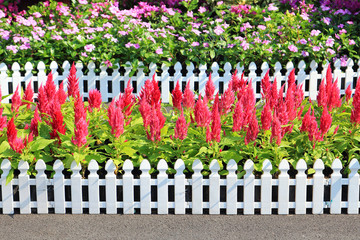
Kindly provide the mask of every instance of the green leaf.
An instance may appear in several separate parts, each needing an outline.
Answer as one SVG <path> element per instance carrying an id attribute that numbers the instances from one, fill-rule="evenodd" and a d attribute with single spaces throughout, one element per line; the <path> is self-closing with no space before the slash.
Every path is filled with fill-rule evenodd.
<path id="1" fill-rule="evenodd" d="M 31 143 L 30 150 L 31 151 L 33 152 L 38 151 L 43 149 L 56 140 L 50 139 L 52 140 L 43 138 L 37 138 L 36 140 Z"/>
<path id="2" fill-rule="evenodd" d="M 9 172 L 9 173 L 6 178 L 6 186 L 9 182 L 10 183 L 14 176 L 14 169 L 12 168 Z"/>

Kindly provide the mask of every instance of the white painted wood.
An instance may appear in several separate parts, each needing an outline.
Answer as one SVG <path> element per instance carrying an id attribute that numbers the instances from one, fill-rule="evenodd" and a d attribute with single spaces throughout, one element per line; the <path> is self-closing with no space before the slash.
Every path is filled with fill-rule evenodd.
<path id="1" fill-rule="evenodd" d="M 8 83 L 7 78 L 8 80 L 8 73 L 7 75 L 8 68 L 6 64 L 5 63 L 1 63 L 0 66 L 0 78 L 2 79 L 1 82 L 1 95 L 4 96 L 9 94 Z M 7 99 L 2 100 L 2 102 L 7 103 L 9 103 L 9 97 L 5 98 Z"/>
<path id="2" fill-rule="evenodd" d="M 304 60 L 301 60 L 298 65 L 299 72 L 298 73 L 295 79 L 297 80 L 297 83 L 299 86 L 302 85 L 302 88 L 305 93 L 305 82 L 307 77 L 306 74 L 305 70 L 306 68 L 306 64 Z"/>
<path id="3" fill-rule="evenodd" d="M 158 164 L 157 167 L 159 173 L 157 178 L 158 180 L 157 192 L 158 196 L 158 214 L 168 214 L 168 177 L 166 173 L 167 169 L 168 171 L 168 166 L 165 160 L 161 159 Z"/>
<path id="4" fill-rule="evenodd" d="M 249 159 L 245 162 L 244 167 L 244 171 L 245 169 L 246 173 L 244 177 L 244 195 L 243 193 L 244 199 L 244 214 L 246 215 L 250 214 L 254 214 L 254 204 L 255 198 L 254 200 L 255 188 L 255 177 L 253 173 L 254 169 L 254 165 L 253 161 Z"/>
<path id="5" fill-rule="evenodd" d="M 205 89 L 206 83 L 208 80 L 208 76 L 206 74 L 207 67 L 206 63 L 205 65 L 200 64 L 199 69 L 200 70 L 199 77 L 199 93 L 201 96 L 205 96 Z"/>
<path id="6" fill-rule="evenodd" d="M 104 65 L 101 65 L 100 68 L 100 90 L 102 97 L 102 101 L 104 102 L 108 102 L 108 77 L 107 79 L 108 75 L 106 71 L 107 69 L 108 68 Z"/>
<path id="7" fill-rule="evenodd" d="M 181 73 L 182 67 L 180 62 L 177 62 L 174 67 L 175 72 L 174 75 L 173 80 L 174 78 L 174 86 L 178 80 L 180 83 L 180 88 L 182 87 L 182 83 L 181 85 L 182 79 L 182 75 Z"/>
<path id="8" fill-rule="evenodd" d="M 89 164 L 88 169 L 90 173 L 88 177 L 89 189 L 88 188 L 89 196 L 89 214 L 100 214 L 100 208 L 99 204 L 100 200 L 99 187 L 99 177 L 97 173 L 98 169 L 99 171 L 99 166 L 96 160 L 91 160 Z"/>
<path id="9" fill-rule="evenodd" d="M 11 180 L 7 185 L 6 182 L 6 178 L 8 175 L 11 169 L 11 164 L 9 160 L 8 159 L 4 159 L 1 164 L 2 175 L 1 176 L 1 184 L 2 206 L 3 214 L 14 214 L 13 203 L 13 185 Z"/>
<path id="10" fill-rule="evenodd" d="M 348 59 L 347 64 L 347 68 L 345 72 L 345 91 L 349 85 L 352 90 L 353 88 L 353 86 L 352 85 L 354 76 L 356 76 L 356 71 L 355 73 L 353 69 L 354 63 L 355 62 L 351 59 Z"/>
<path id="11" fill-rule="evenodd" d="M 192 62 L 188 65 L 186 65 L 187 72 L 186 79 L 188 81 L 190 81 L 190 89 L 194 89 L 194 70 L 195 68 L 193 63 Z M 206 71 L 206 68 L 205 69 Z M 199 85 L 200 87 L 200 84 Z"/>
<path id="12" fill-rule="evenodd" d="M 170 88 L 169 84 L 170 82 L 170 78 L 169 71 L 168 73 L 169 68 L 166 64 L 162 64 L 162 67 L 163 71 L 161 75 L 161 96 L 163 101 L 165 102 L 169 102 Z"/>
<path id="13" fill-rule="evenodd" d="M 34 90 L 34 88 L 32 79 L 33 77 L 32 71 L 33 69 L 33 65 L 29 62 L 28 61 L 25 65 L 25 75 L 23 80 L 25 81 L 25 86 L 26 88 L 28 84 L 31 80 L 32 84 L 31 85 Z"/>
<path id="14" fill-rule="evenodd" d="M 251 62 L 249 66 L 249 70 L 250 72 L 248 78 L 249 83 L 252 83 L 252 87 L 255 91 L 256 90 L 256 86 L 257 76 L 256 72 L 257 68 L 256 64 L 253 62 Z"/>
<path id="15" fill-rule="evenodd" d="M 81 96 L 85 94 L 82 94 L 84 90 L 84 81 L 85 77 L 82 71 L 82 70 L 84 66 L 84 64 L 80 62 L 76 62 L 75 65 L 76 71 L 76 75 L 79 80 L 78 79 L 79 84 L 79 88 Z"/>
<path id="16" fill-rule="evenodd" d="M 150 164 L 148 160 L 145 159 L 141 162 L 140 169 L 142 172 L 140 176 L 140 196 L 141 214 L 151 214 L 151 177 L 149 173 L 149 172 L 151 168 Z"/>
<path id="17" fill-rule="evenodd" d="M 45 71 L 46 69 L 44 62 L 40 61 L 38 64 L 37 68 L 38 70 L 37 76 L 38 82 L 38 87 L 40 88 L 41 86 L 45 86 L 45 84 L 47 80 L 47 75 Z"/>
<path id="18" fill-rule="evenodd" d="M 229 173 L 226 178 L 227 182 L 226 190 L 226 201 L 227 205 L 226 206 L 226 214 L 237 214 L 237 176 L 235 172 L 236 172 L 237 168 L 237 163 L 232 159 L 228 162 L 227 167 L 227 171 L 228 169 Z"/>
<path id="19" fill-rule="evenodd" d="M 96 67 L 94 62 L 91 61 L 90 63 L 89 61 L 88 68 L 89 71 L 87 76 L 88 78 L 88 92 L 90 92 L 90 90 L 95 89 L 96 89 L 96 80 L 95 67 Z"/>
<path id="20" fill-rule="evenodd" d="M 174 185 L 175 191 L 175 214 L 185 214 L 185 206 L 186 208 L 185 201 L 185 176 L 183 173 L 185 167 L 184 163 L 182 159 L 178 159 L 175 163 L 174 168 L 176 170 L 175 179 L 175 187 Z"/>
<path id="21" fill-rule="evenodd" d="M 215 87 L 215 89 L 219 90 L 219 64 L 216 62 L 214 62 L 211 66 L 212 74 L 211 72 L 211 77 Z M 215 90 L 214 94 L 215 94 L 218 92 Z"/>
<path id="22" fill-rule="evenodd" d="M 274 74 L 274 78 L 273 82 L 276 78 L 277 82 L 277 89 L 279 90 L 281 87 L 281 81 L 282 77 L 281 73 L 282 65 L 281 66 L 280 62 L 277 62 L 275 63 L 274 72 L 275 70 Z"/>
<path id="23" fill-rule="evenodd" d="M 338 88 L 341 89 L 341 79 L 343 74 L 342 73 L 341 68 L 340 70 L 341 64 L 340 59 L 337 59 L 334 64 L 335 68 L 333 71 L 333 81 L 335 82 L 337 79 Z"/>
<path id="24" fill-rule="evenodd" d="M 285 77 L 286 82 L 285 83 L 285 89 L 287 92 L 288 86 L 288 79 L 291 72 L 294 68 L 294 64 L 292 62 L 288 62 L 286 65 L 286 69 L 287 69 Z"/>
<path id="25" fill-rule="evenodd" d="M 210 203 L 209 212 L 211 214 L 220 214 L 220 176 L 218 173 L 219 169 L 220 171 L 220 167 L 218 161 L 218 160 L 215 159 L 211 161 L 209 168 L 211 172 L 209 179 L 210 184 L 209 185 L 209 205 Z"/>
<path id="26" fill-rule="evenodd" d="M 359 176 L 358 171 L 360 167 L 359 163 L 357 159 L 352 159 L 349 165 L 350 173 L 348 177 L 349 181 L 348 190 L 348 209 L 347 213 L 350 214 L 358 214 L 359 212 Z"/>
<path id="27" fill-rule="evenodd" d="M 288 172 L 289 168 L 289 164 L 287 160 L 284 159 L 280 162 L 279 167 L 280 173 L 279 178 L 278 197 L 279 206 L 278 210 L 278 214 L 289 214 L 289 177 Z"/>
<path id="28" fill-rule="evenodd" d="M 57 70 L 58 68 L 58 64 L 54 61 L 53 60 L 50 64 L 50 71 L 51 71 L 53 75 L 53 79 L 56 86 L 60 85 L 59 82 L 59 75 Z"/>
<path id="29" fill-rule="evenodd" d="M 22 160 L 19 163 L 18 168 L 20 171 L 20 173 L 18 177 L 19 181 L 19 191 L 20 209 L 20 213 L 23 214 L 29 214 L 31 213 L 30 200 L 30 191 L 29 176 L 27 173 L 27 169 L 28 171 L 29 167 L 28 163 Z"/>
<path id="30" fill-rule="evenodd" d="M 223 76 L 223 80 L 224 86 L 223 84 L 224 89 L 224 93 L 226 89 L 227 89 L 232 76 L 231 73 L 232 66 L 231 65 L 229 62 L 226 62 L 224 66 L 224 71 L 225 71 Z"/>
<path id="31" fill-rule="evenodd" d="M 312 214 L 321 214 L 323 213 L 324 195 L 324 174 L 323 176 L 324 165 L 323 161 L 321 159 L 317 159 L 314 164 L 314 167 L 315 173 L 313 177 L 313 210 Z"/>
<path id="32" fill-rule="evenodd" d="M 68 79 L 67 79 L 69 75 L 71 66 L 69 62 L 70 61 L 64 61 L 62 66 L 63 70 L 62 79 L 63 77 L 63 83 L 64 81 L 63 85 L 66 92 L 67 92 L 68 86 L 67 87 L 68 83 Z"/>
<path id="33" fill-rule="evenodd" d="M 123 168 L 124 172 L 123 179 L 123 204 L 124 208 L 123 213 L 126 214 L 134 214 L 134 193 L 133 176 L 131 172 L 133 169 L 133 165 L 131 161 L 132 160 L 126 160 L 124 163 Z"/>
<path id="34" fill-rule="evenodd" d="M 120 86 L 121 78 L 120 73 L 119 71 L 120 67 L 118 63 L 117 62 L 114 66 L 113 72 L 111 76 L 112 86 L 112 94 L 109 94 L 109 97 L 115 98 L 115 97 L 119 96 L 120 92 Z M 125 89 L 127 85 L 127 82 L 124 83 Z"/>
<path id="35" fill-rule="evenodd" d="M 72 214 L 82 214 L 83 212 L 82 199 L 82 188 L 80 171 L 81 169 L 81 165 L 76 163 L 77 162 L 73 161 L 70 168 L 72 170 L 71 181 L 71 198 Z"/>
<path id="36" fill-rule="evenodd" d="M 200 160 L 198 159 L 193 162 L 192 168 L 194 172 L 192 176 L 192 214 L 203 214 L 202 204 L 203 192 L 203 186 L 202 181 L 203 177 L 201 173 L 201 170 L 203 170 L 203 166 Z"/>
<path id="37" fill-rule="evenodd" d="M 58 214 L 65 214 L 65 191 L 64 180 L 64 176 L 62 172 L 64 170 L 64 166 L 62 161 L 60 160 L 56 160 L 54 164 L 53 168 L 55 172 L 54 177 L 54 203 L 55 213 Z"/>
<path id="38" fill-rule="evenodd" d="M 310 99 L 315 100 L 317 96 L 317 77 L 318 73 L 317 70 L 318 64 L 313 60 L 310 64 L 310 68 L 311 68 L 310 72 L 309 89 L 309 95 Z"/>
<path id="39" fill-rule="evenodd" d="M 19 88 L 19 95 L 21 92 L 21 84 L 20 86 L 21 81 L 20 66 L 17 62 L 16 62 L 12 64 L 12 68 L 13 74 L 12 78 L 13 82 L 13 91 L 15 94 L 16 89 Z"/>
<path id="40" fill-rule="evenodd" d="M 305 173 L 307 169 L 307 165 L 304 159 L 300 159 L 296 164 L 296 168 L 298 172 L 296 176 L 295 201 L 295 213 L 298 214 L 306 214 L 306 195 L 307 181 L 306 183 L 307 177 Z"/>
<path id="41" fill-rule="evenodd" d="M 117 202 L 116 196 L 117 198 L 116 180 L 116 176 L 114 172 L 116 169 L 114 162 L 112 160 L 108 160 L 105 166 L 105 171 L 106 169 L 107 173 L 105 177 L 106 181 L 105 192 L 106 190 L 106 213 L 109 214 L 115 214 L 117 213 L 116 200 Z"/>
<path id="42" fill-rule="evenodd" d="M 270 173 L 272 169 L 272 167 L 271 163 L 267 158 L 263 163 L 263 173 L 261 177 L 261 214 L 271 214 L 272 191 L 272 182 L 271 184 L 272 177 Z"/>
<path id="43" fill-rule="evenodd" d="M 341 161 L 338 158 L 333 161 L 332 166 L 333 173 L 331 175 L 331 198 L 330 213 L 333 214 L 340 214 L 341 212 L 341 202 L 342 186 L 341 182 L 342 178 L 340 171 L 342 169 L 342 165 Z"/>
<path id="44" fill-rule="evenodd" d="M 47 177 L 44 171 L 46 170 L 46 166 L 45 162 L 41 159 L 39 160 L 38 160 L 35 166 L 36 171 L 37 169 L 36 182 L 36 186 L 37 206 L 37 213 L 40 214 L 47 214 L 48 212 L 48 203 L 47 182 Z"/>
<path id="45" fill-rule="evenodd" d="M 244 65 L 242 65 L 239 63 L 236 64 L 236 68 L 239 78 L 241 76 L 244 70 Z"/>

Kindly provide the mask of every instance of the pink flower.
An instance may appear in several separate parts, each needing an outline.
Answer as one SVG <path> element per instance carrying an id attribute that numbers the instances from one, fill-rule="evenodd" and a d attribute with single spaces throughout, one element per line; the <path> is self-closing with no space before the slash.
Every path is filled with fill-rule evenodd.
<path id="1" fill-rule="evenodd" d="M 76 138 L 72 137 L 72 143 L 78 147 L 80 148 L 81 147 L 85 145 L 87 141 L 86 137 L 88 136 L 88 126 L 89 122 L 85 122 L 87 121 L 83 118 L 82 117 L 75 125 L 74 131 L 75 133 L 75 137 Z"/>
<path id="2" fill-rule="evenodd" d="M 281 128 L 281 124 L 277 116 L 276 115 L 278 114 L 274 114 L 274 119 L 272 123 L 272 128 L 271 141 L 272 143 L 275 138 L 276 140 L 276 144 L 279 145 L 280 145 L 282 139 Z"/>
<path id="3" fill-rule="evenodd" d="M 90 52 L 92 52 L 95 48 L 96 47 L 92 44 L 89 44 L 84 47 L 85 51 Z"/>
<path id="4" fill-rule="evenodd" d="M 230 82 L 228 87 L 222 96 L 220 103 L 220 115 L 222 116 L 228 114 L 230 111 L 230 109 L 235 100 L 235 95 L 233 91 L 232 84 L 231 82 Z"/>
<path id="5" fill-rule="evenodd" d="M 161 48 L 157 48 L 155 52 L 157 54 L 163 54 L 163 49 Z"/>
<path id="6" fill-rule="evenodd" d="M 33 102 L 33 97 L 34 93 L 31 85 L 31 81 L 30 81 L 27 86 L 26 88 L 22 99 L 25 100 L 21 105 L 27 105 L 27 109 L 30 109 L 31 107 L 31 103 L 29 102 Z M 28 102 L 25 102 L 26 101 Z"/>
<path id="7" fill-rule="evenodd" d="M 75 124 L 82 119 L 85 119 L 86 121 L 86 114 L 87 116 L 86 109 L 84 106 L 84 102 L 82 100 L 82 96 L 80 96 L 75 98 L 74 108 L 75 118 Z"/>
<path id="8" fill-rule="evenodd" d="M 243 106 L 241 101 L 238 101 L 235 106 L 233 117 L 233 127 L 232 131 L 235 132 L 239 131 L 241 130 L 243 126 L 244 118 Z"/>
<path id="9" fill-rule="evenodd" d="M 165 118 L 162 113 L 161 110 L 160 106 L 151 106 L 150 115 L 150 120 L 149 127 L 150 129 L 146 131 L 148 139 L 154 142 L 155 141 L 160 141 L 161 139 L 161 130 L 163 127 L 165 122 Z"/>
<path id="10" fill-rule="evenodd" d="M 321 136 L 323 137 L 329 130 L 331 126 L 332 120 L 332 118 L 328 111 L 326 107 L 325 107 L 322 113 L 322 115 L 320 121 L 320 128 Z"/>
<path id="11" fill-rule="evenodd" d="M 17 46 L 13 45 L 8 45 L 10 46 L 6 46 L 6 49 L 13 52 L 13 54 L 16 54 L 18 51 Z"/>
<path id="12" fill-rule="evenodd" d="M 68 78 L 68 87 L 67 85 L 68 94 L 69 98 L 71 96 L 74 98 L 80 94 L 79 91 L 79 84 L 78 80 L 79 80 L 76 76 L 76 70 L 74 62 L 73 62 Z"/>
<path id="13" fill-rule="evenodd" d="M 294 45 L 291 45 L 287 48 L 292 52 L 298 52 L 298 48 Z"/>
<path id="14" fill-rule="evenodd" d="M 121 98 L 122 104 L 121 108 L 124 114 L 126 119 L 131 115 L 133 108 L 133 107 L 135 104 L 135 97 L 132 92 L 133 92 L 133 89 L 130 78 L 125 89 L 125 93 L 123 94 Z M 127 124 L 131 123 L 128 120 Z M 120 98 L 119 99 L 120 101 Z"/>
<path id="15" fill-rule="evenodd" d="M 181 115 L 176 122 L 175 131 L 174 137 L 181 140 L 184 140 L 187 136 L 188 127 L 190 123 L 186 123 L 185 117 L 184 116 L 182 111 Z"/>
<path id="16" fill-rule="evenodd" d="M 219 111 L 219 102 L 218 93 L 215 98 L 215 100 L 212 111 L 211 118 L 212 122 L 211 127 L 211 134 L 212 140 L 214 140 L 218 142 L 220 142 L 221 138 L 221 121 Z"/>
<path id="17" fill-rule="evenodd" d="M 22 139 L 17 137 L 17 131 L 14 122 L 14 118 L 13 118 L 8 122 L 7 127 L 7 136 L 10 147 L 16 152 L 20 154 L 21 154 L 23 150 L 25 147 L 24 143 Z"/>
<path id="18" fill-rule="evenodd" d="M 60 103 L 54 101 L 51 106 L 50 113 L 51 121 L 50 125 L 51 124 L 53 130 L 50 133 L 51 138 L 55 139 L 56 138 L 58 139 L 58 143 L 61 144 L 61 140 L 58 133 L 65 134 L 66 130 L 66 128 L 65 124 L 63 120 L 63 115 L 61 111 Z"/>
<path id="19" fill-rule="evenodd" d="M 50 108 L 47 96 L 45 90 L 43 86 L 40 86 L 38 93 L 38 100 L 37 107 L 38 107 L 40 112 L 43 113 L 50 113 Z"/>
<path id="20" fill-rule="evenodd" d="M 349 85 L 346 90 L 345 92 L 346 98 L 346 102 L 348 103 L 351 97 L 352 92 L 351 87 L 351 85 Z"/>
<path id="21" fill-rule="evenodd" d="M 354 40 L 353 39 L 349 39 L 349 45 L 355 45 L 356 44 Z"/>
<path id="22" fill-rule="evenodd" d="M 207 100 L 210 101 L 214 99 L 215 86 L 214 85 L 211 78 L 211 74 L 210 72 L 208 80 L 205 86 L 205 92 Z"/>
<path id="23" fill-rule="evenodd" d="M 206 8 L 201 6 L 201 8 L 200 6 L 198 11 L 200 12 L 198 13 L 203 13 L 207 11 Z"/>
<path id="24" fill-rule="evenodd" d="M 30 128 L 30 132 L 31 132 L 33 136 L 38 136 L 38 123 L 41 122 L 41 119 L 39 115 L 38 108 L 39 107 L 36 107 L 34 112 L 34 116 L 32 120 L 31 121 Z"/>
<path id="25" fill-rule="evenodd" d="M 195 120 L 199 128 L 200 127 L 205 127 L 210 124 L 211 116 L 211 114 L 205 101 L 205 99 L 203 100 L 202 101 L 200 95 L 195 106 L 195 110 L 194 112 L 195 116 Z"/>
<path id="26" fill-rule="evenodd" d="M 190 81 L 188 81 L 188 82 L 185 89 L 182 100 L 183 104 L 184 107 L 188 109 L 194 109 L 195 102 L 194 93 L 191 91 L 190 86 Z"/>
<path id="27" fill-rule="evenodd" d="M 355 124 L 355 125 L 360 124 L 360 76 L 357 81 L 357 86 L 356 84 L 355 92 L 353 98 L 353 108 L 351 112 L 351 122 Z"/>
<path id="28" fill-rule="evenodd" d="M 245 144 L 247 145 L 249 142 L 254 141 L 255 141 L 259 132 L 258 123 L 257 119 L 256 118 L 256 114 L 254 110 L 252 114 L 249 122 L 249 127 L 248 127 L 245 139 Z"/>
<path id="29" fill-rule="evenodd" d="M 20 107 L 22 102 L 20 97 L 19 90 L 19 86 L 17 86 L 16 90 L 13 95 L 11 101 L 12 102 L 11 107 L 11 111 L 14 112 L 18 112 L 19 108 Z"/>
<path id="30" fill-rule="evenodd" d="M 59 89 L 58 89 L 56 94 L 59 102 L 61 105 L 65 103 L 67 98 L 67 95 L 63 87 L 63 82 L 61 82 L 60 86 L 59 84 Z"/>
<path id="31" fill-rule="evenodd" d="M 124 116 L 121 109 L 115 106 L 115 100 L 113 100 L 110 105 L 108 109 L 108 120 L 109 124 L 111 127 L 111 133 L 116 137 L 114 138 L 118 138 L 123 134 L 124 130 Z M 145 125 L 145 120 L 144 123 Z"/>
<path id="32" fill-rule="evenodd" d="M 100 109 L 102 101 L 101 92 L 96 89 L 91 89 L 89 92 L 89 99 L 88 101 L 89 105 L 89 109 L 90 113 L 93 109 Z"/>
<path id="33" fill-rule="evenodd" d="M 265 131 L 270 129 L 272 120 L 272 114 L 270 106 L 268 103 L 266 103 L 261 113 L 261 119 L 262 129 L 265 130 Z"/>
<path id="34" fill-rule="evenodd" d="M 175 108 L 179 110 L 180 112 L 182 108 L 181 104 L 182 100 L 182 91 L 180 89 L 179 81 L 177 81 L 175 89 L 172 92 L 172 96 L 173 106 L 174 110 Z"/>

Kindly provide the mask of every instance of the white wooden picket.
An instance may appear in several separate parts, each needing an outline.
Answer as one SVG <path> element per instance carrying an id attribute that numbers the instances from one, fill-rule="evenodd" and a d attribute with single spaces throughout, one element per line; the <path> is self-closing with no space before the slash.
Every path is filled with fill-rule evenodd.
<path id="1" fill-rule="evenodd" d="M 256 99 L 261 97 L 260 91 L 256 87 L 266 73 L 270 69 L 269 64 L 265 62 L 258 66 L 253 62 L 248 65 L 247 69 L 239 63 L 234 67 L 230 63 L 226 63 L 222 66 L 215 62 L 210 65 L 200 65 L 196 71 L 193 63 L 183 66 L 178 62 L 174 65 L 173 69 L 163 64 L 159 69 L 156 64 L 152 63 L 148 66 L 149 72 L 145 75 L 144 66 L 141 61 L 134 76 L 130 77 L 132 67 L 130 63 L 126 63 L 124 67 L 117 65 L 112 69 L 112 74 L 108 74 L 106 66 L 101 66 L 98 70 L 93 62 L 86 64 L 78 62 L 76 65 L 76 74 L 79 79 L 80 94 L 86 99 L 90 90 L 95 89 L 98 81 L 103 101 L 107 102 L 113 98 L 117 97 L 121 91 L 120 87 L 122 84 L 126 87 L 130 78 L 132 84 L 136 89 L 135 94 L 138 94 L 147 79 L 152 79 L 153 75 L 156 74 L 155 79 L 161 83 L 161 90 L 162 102 L 167 103 L 170 101 L 171 84 L 175 85 L 178 80 L 181 83 L 190 82 L 190 88 L 198 92 L 203 95 L 205 92 L 205 85 L 208 79 L 210 73 L 216 89 L 220 90 L 221 83 L 225 92 L 232 75 L 236 68 L 239 77 L 245 71 L 244 78 L 252 81 Z M 36 67 L 28 61 L 23 67 L 17 63 L 13 63 L 11 68 L 3 63 L 0 64 L 0 83 L 2 96 L 10 94 L 14 92 L 21 82 L 27 85 L 30 81 L 33 88 L 36 82 L 38 88 L 46 82 L 47 75 L 51 70 L 54 80 L 57 85 L 62 81 L 66 90 L 67 80 L 71 65 L 66 60 L 63 64 L 52 62 L 48 68 L 44 63 L 40 61 Z M 271 80 L 277 79 L 277 86 L 279 90 L 281 86 L 286 81 L 292 69 L 296 69 L 296 79 L 298 83 L 302 85 L 306 97 L 310 97 L 312 100 L 316 99 L 318 88 L 318 80 L 322 80 L 326 75 L 327 67 L 329 63 L 319 64 L 314 61 L 307 65 L 304 61 L 300 61 L 295 67 L 292 61 L 283 66 L 278 62 L 273 66 L 273 74 L 269 75 Z M 340 60 L 335 61 L 333 69 L 333 76 L 334 80 L 338 79 L 338 84 L 340 88 L 340 93 L 344 94 L 346 89 L 349 85 L 354 89 L 354 80 L 360 77 L 360 60 L 355 63 L 352 59 L 348 59 L 345 71 L 341 69 Z M 82 72 L 85 64 L 87 69 L 87 73 Z M 10 96 L 2 101 L 9 102 Z M 9 93 L 9 83 L 12 87 L 12 91 Z M 183 76 L 183 67 L 185 67 L 186 74 Z M 162 73 L 158 74 L 157 72 L 161 67 Z M 22 67 L 26 74 L 21 74 Z M 318 72 L 320 65 L 323 70 Z M 87 82 L 87 88 L 85 88 L 85 82 Z M 222 67 L 223 72 L 219 72 Z M 32 71 L 37 71 L 34 75 Z M 99 71 L 98 75 L 94 72 Z M 357 71 L 353 69 L 357 67 Z M 260 74 L 257 72 L 261 70 Z"/>
<path id="2" fill-rule="evenodd" d="M 55 172 L 53 179 L 48 179 L 45 172 L 46 166 L 44 160 L 39 160 L 35 166 L 37 173 L 35 179 L 28 176 L 29 163 L 20 160 L 18 167 L 21 173 L 6 184 L 6 178 L 11 169 L 11 162 L 5 158 L 1 164 L 1 192 L 0 209 L 4 215 L 16 213 L 25 214 L 35 213 L 42 214 L 50 213 L 51 209 L 57 214 L 65 214 L 69 208 L 73 214 L 81 214 L 86 210 L 91 214 L 99 214 L 103 211 L 108 214 L 115 214 L 119 212 L 126 214 L 152 214 L 155 208 L 158 214 L 168 214 L 172 208 L 175 214 L 185 214 L 187 209 L 191 209 L 193 214 L 203 214 L 206 208 L 210 214 L 220 214 L 222 209 L 227 214 L 236 214 L 241 210 L 246 214 L 253 214 L 259 210 L 261 214 L 272 214 L 273 210 L 277 210 L 278 214 L 305 214 L 310 211 L 314 214 L 342 214 L 345 210 L 349 214 L 359 214 L 360 201 L 359 196 L 359 176 L 358 172 L 360 165 L 357 159 L 353 159 L 349 165 L 350 174 L 345 179 L 340 172 L 343 167 L 339 159 L 335 159 L 332 164 L 333 172 L 329 179 L 323 175 L 324 164 L 321 159 L 316 160 L 313 167 L 315 172 L 312 178 L 307 179 L 305 172 L 307 165 L 303 159 L 298 161 L 296 167 L 298 172 L 295 179 L 291 179 L 288 173 L 289 165 L 288 160 L 282 160 L 279 165 L 280 174 L 278 178 L 274 178 L 270 173 L 273 167 L 269 160 L 263 160 L 263 173 L 258 180 L 253 173 L 255 163 L 251 160 L 247 160 L 244 166 L 246 173 L 242 179 L 238 179 L 236 173 L 238 164 L 233 160 L 229 160 L 226 166 L 228 173 L 225 179 L 221 179 L 219 175 L 220 166 L 217 160 L 213 160 L 210 165 L 211 174 L 207 180 L 201 173 L 203 166 L 200 160 L 194 161 L 192 168 L 194 172 L 189 180 L 183 173 L 185 166 L 183 160 L 179 159 L 175 164 L 176 175 L 170 179 L 167 174 L 168 165 L 164 159 L 160 160 L 156 167 L 159 172 L 156 179 L 152 179 L 149 173 L 151 166 L 148 160 L 143 160 L 140 166 L 141 173 L 139 179 L 132 174 L 134 167 L 130 159 L 124 162 L 122 179 L 117 179 L 114 173 L 116 167 L 110 159 L 105 166 L 106 174 L 105 179 L 100 179 L 98 174 L 99 166 L 95 160 L 91 160 L 88 169 L 90 173 L 85 180 L 80 173 L 81 165 L 73 162 L 70 168 L 72 172 L 71 179 L 65 179 L 63 174 L 64 166 L 60 160 L 55 161 L 53 168 Z M 226 187 L 226 202 L 221 202 L 220 193 L 220 187 Z M 278 188 L 277 201 L 273 201 L 273 186 Z M 307 186 L 312 186 L 312 199 L 308 200 Z M 291 195 L 290 187 L 295 187 L 295 200 L 290 201 Z M 192 188 L 191 198 L 186 193 L 185 188 L 186 184 Z M 151 194 L 156 194 L 158 200 L 152 201 Z M 48 199 L 49 191 L 53 191 L 53 199 Z M 209 194 L 209 199 L 204 201 L 204 194 Z M 156 192 L 151 191 L 152 186 L 158 187 Z M 343 194 L 347 194 L 347 200 L 342 200 Z M 243 196 L 243 201 L 239 202 L 238 195 Z M 330 200 L 324 199 L 324 195 L 330 196 Z M 348 191 L 344 192 L 343 186 L 347 186 Z M 65 187 L 70 187 L 71 191 L 65 191 Z M 118 192 L 118 187 L 122 187 L 122 192 Z M 169 186 L 174 186 L 173 190 L 169 190 Z M 29 197 L 36 194 L 36 199 Z M 118 197 L 122 194 L 122 202 Z M 254 189 L 260 187 L 260 192 Z M 168 197 L 173 195 L 173 201 Z M 18 198 L 14 197 L 19 192 Z M 141 196 L 138 201 L 136 196 Z M 101 196 L 107 196 L 102 200 Z"/>

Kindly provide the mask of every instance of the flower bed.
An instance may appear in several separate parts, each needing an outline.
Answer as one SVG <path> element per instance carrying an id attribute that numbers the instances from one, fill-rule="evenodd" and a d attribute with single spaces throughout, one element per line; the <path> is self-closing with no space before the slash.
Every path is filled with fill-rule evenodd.
<path id="1" fill-rule="evenodd" d="M 143 3 L 128 10 L 119 10 L 116 2 L 88 3 L 84 1 L 71 8 L 65 5 L 52 1 L 31 7 L 26 13 L 9 15 L 1 10 L 0 28 L 1 42 L 4 47 L 0 52 L 1 60 L 8 64 L 18 61 L 23 67 L 27 61 L 34 62 L 44 61 L 47 66 L 54 60 L 60 62 L 70 59 L 84 62 L 95 61 L 97 65 L 104 64 L 111 67 L 116 63 L 123 65 L 129 60 L 136 70 L 140 60 L 147 65 L 152 62 L 174 66 L 175 62 L 188 63 L 193 62 L 197 65 L 213 62 L 223 63 L 230 62 L 233 66 L 240 60 L 246 65 L 253 61 L 258 64 L 266 62 L 273 66 L 278 60 L 284 65 L 289 61 L 294 61 L 296 65 L 298 59 L 303 59 L 307 62 L 341 59 L 341 63 L 345 66 L 347 58 L 359 59 L 359 23 L 356 12 L 352 13 L 348 10 L 331 8 L 328 2 L 317 8 L 310 4 L 302 4 L 288 12 L 272 4 L 264 8 L 246 5 L 230 6 L 218 3 L 211 11 L 193 1 L 183 1 L 182 11 L 171 8 L 153 6 Z"/>

